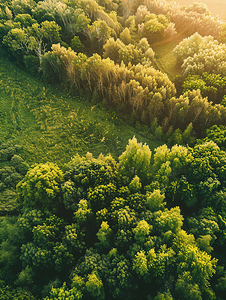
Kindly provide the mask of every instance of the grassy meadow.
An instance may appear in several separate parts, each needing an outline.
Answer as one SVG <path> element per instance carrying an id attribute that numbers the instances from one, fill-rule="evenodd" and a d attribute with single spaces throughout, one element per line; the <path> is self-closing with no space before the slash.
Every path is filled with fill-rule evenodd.
<path id="1" fill-rule="evenodd" d="M 176 75 L 180 75 L 181 71 L 181 69 L 177 64 L 176 60 L 176 56 L 174 55 L 173 50 L 175 46 L 179 44 L 186 36 L 182 34 L 178 34 L 169 39 L 170 40 L 165 40 L 161 42 L 157 43 L 153 46 L 153 49 L 155 53 L 155 68 L 160 70 L 162 72 L 167 74 L 170 80 L 174 81 Z"/>
<path id="2" fill-rule="evenodd" d="M 140 142 L 147 143 L 152 149 L 160 145 L 153 138 L 149 131 L 140 130 L 129 125 L 120 119 L 116 113 L 108 111 L 104 108 L 93 104 L 83 96 L 79 95 L 73 97 L 53 88 L 30 76 L 25 72 L 18 68 L 7 59 L 1 50 L 0 55 L 0 142 L 12 145 L 18 144 L 23 147 L 19 154 L 30 164 L 51 161 L 62 165 L 67 162 L 77 153 L 84 156 L 89 151 L 96 157 L 101 153 L 106 154 L 110 153 L 115 157 L 119 156 L 125 149 L 129 139 L 135 135 Z"/>

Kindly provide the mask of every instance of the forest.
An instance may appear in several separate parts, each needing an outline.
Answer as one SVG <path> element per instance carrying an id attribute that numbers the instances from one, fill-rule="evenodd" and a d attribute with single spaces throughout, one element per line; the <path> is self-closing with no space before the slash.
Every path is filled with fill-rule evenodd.
<path id="1" fill-rule="evenodd" d="M 204 3 L 194 2 L 183 5 L 180 0 L 2 0 L 0 4 L 0 293 L 0 300 L 203 300 L 224 300 L 226 291 L 226 22 L 223 17 L 215 16 Z"/>

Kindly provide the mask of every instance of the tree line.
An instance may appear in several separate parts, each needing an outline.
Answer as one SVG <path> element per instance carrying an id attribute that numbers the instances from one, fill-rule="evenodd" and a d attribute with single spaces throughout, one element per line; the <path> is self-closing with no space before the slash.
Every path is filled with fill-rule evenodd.
<path id="1" fill-rule="evenodd" d="M 127 115 L 131 122 L 140 122 L 149 126 L 157 119 L 158 125 L 166 136 L 176 130 L 184 131 L 189 124 L 193 122 L 193 129 L 199 137 L 203 136 L 206 129 L 215 124 L 220 125 L 225 124 L 225 107 L 217 93 L 217 77 L 211 81 L 211 87 L 200 93 L 193 92 L 193 88 L 202 90 L 202 86 L 198 83 L 188 89 L 192 91 L 187 94 L 187 89 L 182 89 L 183 82 L 191 75 L 198 75 L 207 72 L 225 76 L 224 49 L 225 45 L 221 43 L 224 39 L 225 26 L 223 21 L 212 17 L 206 5 L 197 3 L 186 7 L 180 7 L 174 2 L 156 0 L 152 1 L 95 1 L 91 0 L 77 1 L 65 1 L 47 0 L 38 2 L 21 0 L 4 1 L 1 5 L 0 36 L 3 44 L 19 64 L 23 64 L 32 74 L 37 74 L 38 69 L 48 82 L 61 84 L 68 87 L 71 92 L 76 89 L 82 90 L 88 94 L 94 95 L 93 99 L 117 110 L 122 116 Z M 190 36 L 185 39 L 175 48 L 174 52 L 181 67 L 183 76 L 174 83 L 170 81 L 167 75 L 154 68 L 155 54 L 152 47 L 156 42 L 168 39 L 183 32 Z M 216 99 L 211 104 L 213 91 Z M 185 31 L 181 24 L 186 27 Z"/>
<path id="2" fill-rule="evenodd" d="M 96 160 L 89 151 L 83 158 L 77 155 L 61 170 L 55 163 L 37 164 L 29 169 L 16 186 L 17 200 L 17 207 L 12 209 L 1 213 L 0 228 L 1 297 L 5 300 L 8 294 L 13 299 L 21 295 L 21 299 L 103 299 L 199 299 L 223 299 L 225 288 L 225 257 L 224 252 L 226 223 L 225 188 L 225 171 L 226 153 L 212 141 L 204 141 L 198 143 L 192 148 L 175 145 L 169 149 L 166 145 L 156 148 L 153 153 L 146 144 L 138 143 L 135 137 L 130 140 L 125 150 L 117 160 L 101 154 Z"/>
<path id="3" fill-rule="evenodd" d="M 178 6 L 174 1 L 156 0 L 137 1 L 97 0 L 67 0 L 61 1 L 3 0 L 0 5 L 0 36 L 3 46 L 16 63 L 34 74 L 39 74 L 47 82 L 64 86 L 72 95 L 78 89 L 91 97 L 93 101 L 114 109 L 134 123 L 149 126 L 153 134 L 168 143 L 152 151 L 147 146 L 137 142 L 136 138 L 131 139 L 122 155 L 115 159 L 108 155 L 95 158 L 89 152 L 83 157 L 76 155 L 61 168 L 54 163 L 39 164 L 29 167 L 19 155 L 19 145 L 0 144 L 1 169 L 0 174 L 1 207 L 0 230 L 0 299 L 150 299 L 154 300 L 207 299 L 224 299 L 226 284 L 225 238 L 226 226 L 225 183 L 226 158 L 225 145 L 226 106 L 225 97 L 225 23 L 217 18 L 213 18 L 205 5 L 196 3 L 186 7 Z M 155 69 L 155 53 L 153 49 L 156 43 L 167 41 L 180 34 L 186 34 L 186 38 L 175 47 L 174 52 L 181 75 L 172 82 L 167 75 Z"/>

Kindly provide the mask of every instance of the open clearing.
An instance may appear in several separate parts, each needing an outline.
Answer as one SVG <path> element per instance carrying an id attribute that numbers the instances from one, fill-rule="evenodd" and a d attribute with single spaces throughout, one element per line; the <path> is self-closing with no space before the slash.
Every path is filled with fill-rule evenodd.
<path id="1" fill-rule="evenodd" d="M 146 129 L 146 133 L 139 134 L 138 130 L 124 122 L 118 117 L 116 113 L 107 111 L 105 108 L 96 106 L 90 102 L 83 96 L 78 95 L 74 97 L 65 94 L 46 85 L 19 69 L 14 65 L 1 53 L 0 58 L 0 141 L 13 145 L 18 144 L 22 146 L 22 150 L 21 154 L 26 160 L 29 163 L 52 161 L 62 165 L 68 161 L 76 154 L 85 155 L 89 150 L 96 158 L 101 152 L 105 155 L 110 152 L 114 157 L 118 156 L 124 151 L 129 139 L 135 135 L 139 142 L 147 143 L 152 149 L 158 146 L 158 143 L 150 139 L 151 136 Z"/>
<path id="2" fill-rule="evenodd" d="M 173 52 L 174 47 L 179 44 L 186 36 L 182 34 L 178 34 L 170 40 L 166 40 L 162 42 L 153 45 L 153 49 L 155 53 L 155 67 L 164 73 L 166 73 L 170 79 L 170 80 L 174 81 L 175 77 L 181 73 L 181 68 L 177 66 L 176 62 L 176 58 Z"/>

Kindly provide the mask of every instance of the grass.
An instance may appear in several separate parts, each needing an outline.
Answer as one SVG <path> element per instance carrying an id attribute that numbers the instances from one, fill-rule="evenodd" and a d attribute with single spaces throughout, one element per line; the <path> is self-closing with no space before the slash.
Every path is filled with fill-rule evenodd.
<path id="1" fill-rule="evenodd" d="M 157 44 L 153 45 L 153 49 L 155 53 L 155 67 L 164 73 L 166 73 L 171 81 L 174 81 L 176 75 L 180 75 L 181 71 L 181 68 L 177 66 L 176 62 L 176 58 L 173 52 L 174 47 L 179 44 L 186 36 L 182 34 L 179 34 L 170 40 L 163 41 Z"/>
<path id="2" fill-rule="evenodd" d="M 110 153 L 116 158 L 124 151 L 129 139 L 135 135 L 139 142 L 147 143 L 152 150 L 160 144 L 152 139 L 148 131 L 138 133 L 138 130 L 124 122 L 114 112 L 110 112 L 103 108 L 93 105 L 83 97 L 78 95 L 74 97 L 67 95 L 44 84 L 41 81 L 30 76 L 25 72 L 19 69 L 14 65 L 0 52 L 0 142 L 4 142 L 10 145 L 20 144 L 22 147 L 20 154 L 29 164 L 45 162 L 49 161 L 54 162 L 61 166 L 68 161 L 76 154 L 84 155 L 89 151 L 96 157 L 101 153 L 106 154 Z"/>

